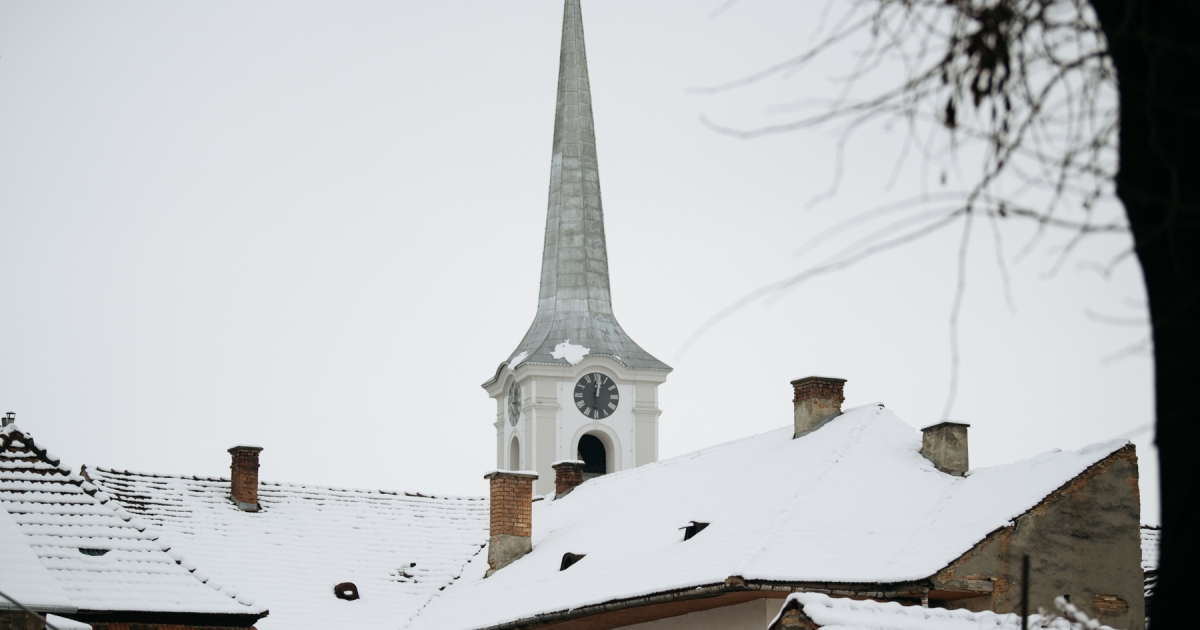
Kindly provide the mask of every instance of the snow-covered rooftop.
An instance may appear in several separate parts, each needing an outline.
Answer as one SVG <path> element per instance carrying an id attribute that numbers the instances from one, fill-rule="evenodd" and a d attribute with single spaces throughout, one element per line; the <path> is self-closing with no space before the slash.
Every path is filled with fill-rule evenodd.
<path id="1" fill-rule="evenodd" d="M 906 606 L 893 602 L 883 602 L 837 598 L 815 593 L 797 593 L 789 596 L 780 615 L 796 604 L 821 630 L 982 630 L 1021 630 L 1021 616 L 1014 614 L 998 614 L 990 611 L 978 612 Z M 1029 620 L 1029 627 L 1056 630 L 1069 630 L 1074 626 L 1062 617 L 1043 619 L 1041 615 L 1033 614 Z M 779 628 L 774 621 L 770 627 Z M 1110 630 L 1105 626 L 1097 627 Z"/>
<path id="2" fill-rule="evenodd" d="M 1038 504 L 1047 495 L 1128 443 L 1120 440 L 1071 452 L 1054 451 L 1014 464 L 978 469 L 961 478 L 942 473 L 919 454 L 922 435 L 879 404 L 851 409 L 815 432 L 794 440 L 792 426 L 586 482 L 562 499 L 535 502 L 533 516 L 533 552 L 485 579 L 486 555 L 477 556 L 458 584 L 433 599 L 410 627 L 464 630 L 489 627 L 540 615 L 665 592 L 723 583 L 732 575 L 749 581 L 891 583 L 923 579 L 933 575 L 986 536 Z M 695 521 L 710 524 L 686 542 L 680 529 Z M 559 570 L 564 553 L 586 555 L 567 570 Z"/>
<path id="3" fill-rule="evenodd" d="M 7 511 L 0 509 L 0 568 L 0 591 L 27 607 L 40 612 L 74 612 L 76 609 L 58 583 L 53 579 L 29 546 L 29 539 L 21 531 L 20 527 Z M 20 609 L 16 605 L 0 598 L 0 610 Z"/>
<path id="4" fill-rule="evenodd" d="M 1158 569 L 1159 549 L 1159 545 L 1161 533 L 1161 529 L 1157 527 L 1143 526 L 1141 529 L 1142 571 L 1154 571 Z"/>
<path id="5" fill-rule="evenodd" d="M 195 613 L 260 616 L 266 610 L 234 589 L 198 573 L 188 558 L 145 527 L 103 493 L 64 466 L 15 425 L 0 429 L 0 506 L 16 524 L 38 561 L 72 604 L 82 611 L 124 611 L 162 613 Z M 34 580 L 41 573 L 32 568 L 29 574 Z"/>
<path id="6" fill-rule="evenodd" d="M 260 512 L 241 512 L 231 501 L 229 479 L 150 475 L 89 467 L 86 472 L 91 480 L 193 561 L 237 584 L 272 610 L 270 616 L 255 624 L 258 629 L 401 628 L 435 594 L 455 581 L 468 561 L 481 551 L 488 538 L 488 502 L 481 498 L 435 497 L 399 492 L 370 491 L 276 483 L 259 483 Z M 351 601 L 335 598 L 334 586 L 344 582 L 354 583 L 361 598 Z"/>

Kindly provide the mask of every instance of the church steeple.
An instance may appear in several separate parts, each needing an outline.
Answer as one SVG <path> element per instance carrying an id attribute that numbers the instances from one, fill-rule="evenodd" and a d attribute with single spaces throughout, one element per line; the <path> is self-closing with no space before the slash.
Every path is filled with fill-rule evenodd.
<path id="1" fill-rule="evenodd" d="M 590 349 L 590 355 L 612 357 L 627 368 L 667 370 L 671 368 L 646 352 L 625 333 L 614 317 L 611 303 L 605 235 L 591 97 L 579 0 L 565 0 L 550 183 L 538 310 L 532 325 L 510 360 L 524 352 L 526 363 L 560 364 L 565 361 L 550 356 L 556 345 L 566 340 Z"/>
<path id="2" fill-rule="evenodd" d="M 556 491 L 554 462 L 581 460 L 583 478 L 620 471 L 658 461 L 658 386 L 664 383 L 671 368 L 642 349 L 624 331 L 613 316 L 594 124 L 579 0 L 565 0 L 550 182 L 538 308 L 533 322 L 520 344 L 483 387 L 496 402 L 496 468 L 538 472 L 535 488 L 538 494 Z M 564 352 L 555 350 L 569 340 Z"/>

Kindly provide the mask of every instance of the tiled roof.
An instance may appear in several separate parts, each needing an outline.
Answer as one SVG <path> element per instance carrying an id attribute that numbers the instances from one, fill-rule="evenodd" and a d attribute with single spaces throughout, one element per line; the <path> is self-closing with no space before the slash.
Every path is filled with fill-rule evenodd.
<path id="1" fill-rule="evenodd" d="M 0 430 L 0 506 L 15 520 L 36 557 L 78 610 L 154 613 L 195 613 L 258 616 L 266 611 L 230 586 L 224 586 L 193 571 L 188 560 L 86 480 L 74 474 L 35 442 L 32 436 L 11 425 Z"/>
<path id="2" fill-rule="evenodd" d="M 482 498 L 436 497 L 398 492 L 370 491 L 278 483 L 259 483 L 260 512 L 241 512 L 231 503 L 229 479 L 151 475 L 89 467 L 85 472 L 93 482 L 196 563 L 238 584 L 271 610 L 271 615 L 255 625 L 260 630 L 289 630 L 341 628 L 400 628 L 436 594 L 456 580 L 466 563 L 482 549 L 488 538 L 488 502 Z M 344 582 L 355 583 L 361 599 L 347 601 L 334 597 L 334 586 Z"/>
<path id="3" fill-rule="evenodd" d="M 922 435 L 879 404 L 849 410 L 813 432 L 794 440 L 792 426 L 587 481 L 562 498 L 533 504 L 533 551 L 483 580 L 486 558 L 475 560 L 460 582 L 435 599 L 415 620 L 413 629 L 472 630 L 539 617 L 554 619 L 607 604 L 724 583 L 731 576 L 765 583 L 822 582 L 885 584 L 926 579 L 1093 465 L 1124 447 L 1127 442 L 1111 442 L 1074 452 L 1055 451 L 1012 464 L 972 470 L 965 478 L 942 473 L 920 454 Z M 694 520 L 710 524 L 686 542 L 681 529 Z M 585 555 L 565 571 L 559 569 L 565 553 Z"/>
<path id="4" fill-rule="evenodd" d="M 0 589 L 6 597 L 16 601 L 21 605 L 39 612 L 75 612 L 76 608 L 40 561 L 29 545 L 29 538 L 23 534 L 20 527 L 7 511 L 0 509 L 0 568 Z M 0 597 L 0 610 L 19 610 L 20 606 Z"/>
<path id="5" fill-rule="evenodd" d="M 1158 566 L 1159 552 L 1159 546 L 1161 531 L 1160 527 L 1146 526 L 1142 526 L 1141 532 L 1142 567 L 1144 571 L 1152 571 L 1157 570 Z"/>

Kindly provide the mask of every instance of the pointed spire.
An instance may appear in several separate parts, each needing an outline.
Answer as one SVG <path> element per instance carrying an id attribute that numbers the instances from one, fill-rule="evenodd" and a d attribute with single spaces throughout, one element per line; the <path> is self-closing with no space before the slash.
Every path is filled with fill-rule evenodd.
<path id="1" fill-rule="evenodd" d="M 538 309 L 534 322 L 512 357 L 527 353 L 524 362 L 558 364 L 564 362 L 551 356 L 555 346 L 566 340 L 591 349 L 590 355 L 609 355 L 630 368 L 670 370 L 668 366 L 647 353 L 628 337 L 617 322 L 612 311 L 594 126 L 580 0 L 565 0 L 549 195 Z"/>

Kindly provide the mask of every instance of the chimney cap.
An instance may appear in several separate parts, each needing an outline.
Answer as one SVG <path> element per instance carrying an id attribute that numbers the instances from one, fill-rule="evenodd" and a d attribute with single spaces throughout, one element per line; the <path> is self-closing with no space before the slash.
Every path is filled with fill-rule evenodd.
<path id="1" fill-rule="evenodd" d="M 234 446 L 226 450 L 230 453 L 241 452 L 260 452 L 265 449 L 263 447 L 255 446 L 243 445 L 238 446 Z"/>
<path id="2" fill-rule="evenodd" d="M 840 383 L 846 383 L 848 379 L 833 377 L 829 377 L 812 375 L 793 380 L 789 383 L 793 385 L 801 384 L 812 381 L 818 381 Z"/>
<path id="3" fill-rule="evenodd" d="M 497 476 L 505 476 L 528 477 L 535 479 L 539 478 L 537 471 L 521 471 L 499 470 L 492 470 L 484 475 L 484 478 L 489 480 Z"/>
<path id="4" fill-rule="evenodd" d="M 960 422 L 954 421 L 941 421 L 921 428 L 922 431 L 925 431 L 943 426 L 955 426 L 970 427 L 971 425 L 967 423 Z"/>
<path id="5" fill-rule="evenodd" d="M 560 460 L 551 464 L 551 468 L 556 470 L 561 467 L 573 466 L 577 466 L 581 467 L 587 464 L 582 460 Z"/>

